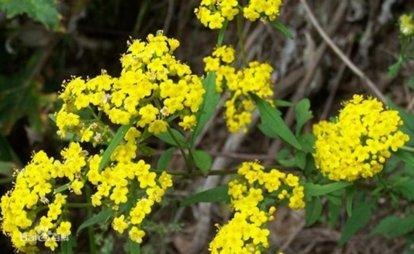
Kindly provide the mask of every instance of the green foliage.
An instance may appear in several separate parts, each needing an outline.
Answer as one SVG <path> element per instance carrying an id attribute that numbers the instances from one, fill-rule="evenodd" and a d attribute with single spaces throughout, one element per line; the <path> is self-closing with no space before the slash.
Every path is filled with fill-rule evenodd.
<path id="1" fill-rule="evenodd" d="M 175 146 L 164 151 L 160 157 L 157 163 L 157 170 L 164 170 L 167 168 L 168 164 L 171 160 L 176 149 Z"/>
<path id="2" fill-rule="evenodd" d="M 196 150 L 192 152 L 195 165 L 204 173 L 206 173 L 210 170 L 212 163 L 212 159 L 211 155 L 204 151 L 198 150 Z"/>
<path id="3" fill-rule="evenodd" d="M 95 214 L 91 217 L 84 221 L 78 228 L 76 234 L 79 235 L 79 234 L 82 230 L 97 224 L 103 223 L 107 223 L 110 218 L 114 216 L 114 212 L 111 207 L 106 207 L 99 212 Z"/>
<path id="4" fill-rule="evenodd" d="M 368 223 L 370 220 L 372 212 L 372 205 L 369 203 L 362 202 L 364 203 L 360 203 L 356 206 L 355 207 L 352 212 L 352 216 L 350 216 L 346 222 L 342 231 L 341 237 L 339 241 L 339 244 L 343 245 L 345 243 L 355 234 L 361 229 L 365 227 Z"/>
<path id="5" fill-rule="evenodd" d="M 170 127 L 169 131 L 155 135 L 161 140 L 164 141 L 164 142 L 177 147 L 188 147 L 187 141 L 186 140 L 184 136 L 178 130 L 171 128 Z"/>
<path id="6" fill-rule="evenodd" d="M 312 225 L 319 220 L 322 214 L 322 205 L 321 201 L 319 197 L 317 197 L 306 203 L 306 208 L 305 206 L 306 212 L 306 218 L 305 216 L 307 226 L 311 226 Z"/>
<path id="7" fill-rule="evenodd" d="M 401 217 L 401 218 L 393 215 L 389 216 L 388 216 L 380 221 L 378 225 L 373 229 L 372 234 L 377 235 L 377 234 L 382 235 L 389 238 L 393 238 L 402 236 L 413 231 L 414 231 L 414 215 L 410 214 L 405 217 Z"/>
<path id="8" fill-rule="evenodd" d="M 215 82 L 216 78 L 216 74 L 212 72 L 209 72 L 203 81 L 203 85 L 206 92 L 205 91 L 203 102 L 196 116 L 197 122 L 192 134 L 191 143 L 194 144 L 195 140 L 200 134 L 208 121 L 213 115 L 218 104 L 220 98 L 220 94 L 216 90 L 216 84 Z"/>
<path id="9" fill-rule="evenodd" d="M 290 129 L 283 120 L 279 111 L 273 107 L 266 101 L 254 95 L 253 97 L 256 103 L 260 112 L 261 122 L 259 127 L 262 132 L 266 135 L 273 138 L 277 138 L 279 137 L 297 149 L 301 150 L 302 148 L 299 142 L 295 136 Z"/>
<path id="10" fill-rule="evenodd" d="M 122 141 L 125 135 L 129 129 L 130 129 L 131 125 L 126 125 L 119 127 L 116 133 L 112 139 L 109 145 L 104 152 L 102 156 L 102 158 L 99 165 L 99 171 L 100 171 L 106 167 L 109 161 L 112 154 L 117 147 Z"/>
<path id="11" fill-rule="evenodd" d="M 304 185 L 305 189 L 305 195 L 307 195 L 307 197 L 318 196 L 322 196 L 333 192 L 339 190 L 343 189 L 348 186 L 352 185 L 352 183 L 346 182 L 333 182 L 335 183 L 331 183 L 323 185 L 311 183 L 307 183 Z"/>
<path id="12" fill-rule="evenodd" d="M 283 35 L 287 38 L 292 39 L 294 38 L 294 35 L 292 31 L 281 22 L 277 20 L 273 21 L 271 21 L 269 22 L 272 27 L 273 27 Z"/>
<path id="13" fill-rule="evenodd" d="M 18 15 L 25 14 L 49 28 L 56 29 L 58 28 L 60 20 L 60 15 L 57 9 L 57 0 L 0 0 L 0 10 L 6 13 L 8 18 L 12 18 Z"/>
<path id="14" fill-rule="evenodd" d="M 313 115 L 311 111 L 310 110 L 310 103 L 309 99 L 302 99 L 302 100 L 298 102 L 299 103 L 295 106 L 296 120 L 296 135 L 299 135 L 300 132 L 305 123 L 312 119 Z"/>
<path id="15" fill-rule="evenodd" d="M 197 203 L 204 202 L 219 202 L 228 203 L 230 202 L 230 198 L 228 195 L 228 187 L 226 186 L 219 186 L 214 188 L 213 188 L 200 192 L 197 193 L 182 200 L 181 205 L 185 206 L 190 205 Z"/>

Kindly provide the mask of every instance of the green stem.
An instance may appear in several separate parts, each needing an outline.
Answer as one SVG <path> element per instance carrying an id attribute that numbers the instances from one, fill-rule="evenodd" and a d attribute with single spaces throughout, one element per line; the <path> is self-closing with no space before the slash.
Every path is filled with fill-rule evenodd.
<path id="1" fill-rule="evenodd" d="M 228 25 L 228 22 L 229 21 L 225 20 L 222 26 L 222 27 L 219 32 L 217 42 L 217 47 L 219 47 L 223 44 L 225 31 L 226 30 Z"/>
<path id="2" fill-rule="evenodd" d="M 192 165 L 185 152 L 183 148 L 173 133 L 169 127 L 167 130 L 169 134 L 174 141 L 177 145 L 183 157 L 187 168 L 190 173 L 191 173 L 192 169 Z"/>
<path id="3" fill-rule="evenodd" d="M 96 254 L 97 252 L 95 242 L 95 238 L 94 234 L 93 227 L 88 227 L 89 248 L 91 254 Z M 91 190 L 89 186 L 87 184 L 85 187 L 85 192 L 87 203 L 89 206 L 85 207 L 87 208 L 87 217 L 90 218 L 93 216 L 92 206 L 91 201 Z"/>
<path id="4" fill-rule="evenodd" d="M 404 146 L 399 149 L 403 150 L 411 152 L 414 152 L 414 148 L 412 147 Z"/>

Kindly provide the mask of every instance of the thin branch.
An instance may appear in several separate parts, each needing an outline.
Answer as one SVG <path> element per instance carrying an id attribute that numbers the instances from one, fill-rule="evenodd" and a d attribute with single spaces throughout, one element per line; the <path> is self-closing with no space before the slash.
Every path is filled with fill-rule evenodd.
<path id="1" fill-rule="evenodd" d="M 323 29 L 320 25 L 311 9 L 310 8 L 306 0 L 300 0 L 303 5 L 308 16 L 312 24 L 323 39 L 327 44 L 338 56 L 351 70 L 365 82 L 364 84 L 382 101 L 386 104 L 386 98 L 373 82 L 367 77 L 367 75 L 360 70 L 336 45 Z"/>

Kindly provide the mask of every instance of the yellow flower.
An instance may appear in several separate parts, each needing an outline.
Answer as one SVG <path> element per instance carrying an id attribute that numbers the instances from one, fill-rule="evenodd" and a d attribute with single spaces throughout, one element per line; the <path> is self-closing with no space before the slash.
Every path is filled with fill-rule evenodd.
<path id="1" fill-rule="evenodd" d="M 66 237 L 70 235 L 71 233 L 70 228 L 71 230 L 71 223 L 68 221 L 62 221 L 56 230 L 56 233 L 62 236 L 62 237 Z"/>
<path id="2" fill-rule="evenodd" d="M 133 226 L 129 232 L 129 238 L 133 241 L 137 242 L 138 243 L 142 243 L 142 239 L 145 235 L 145 232 L 142 230 L 134 226 L 134 228 Z"/>
<path id="3" fill-rule="evenodd" d="M 400 31 L 403 35 L 407 36 L 411 36 L 414 35 L 414 20 L 413 15 L 405 14 L 403 15 L 401 15 L 399 19 Z"/>
<path id="4" fill-rule="evenodd" d="M 82 189 L 84 185 L 84 183 L 80 180 L 76 179 L 71 183 L 70 187 L 73 192 L 77 195 L 81 195 L 82 193 Z"/>
<path id="5" fill-rule="evenodd" d="M 289 207 L 293 209 L 300 209 L 304 207 L 304 189 L 299 183 L 299 178 L 291 174 L 285 174 L 276 169 L 272 169 L 267 172 L 263 166 L 255 162 L 245 162 L 239 167 L 238 172 L 239 177 L 229 182 L 229 188 L 228 193 L 231 198 L 231 204 L 235 211 L 233 218 L 226 224 L 219 229 L 215 237 L 210 243 L 210 249 L 211 253 L 261 253 L 261 250 L 269 247 L 268 237 L 270 232 L 266 227 L 267 223 L 274 218 L 274 213 L 277 209 L 273 205 L 266 209 L 265 205 L 263 201 L 266 195 L 280 193 L 281 199 L 289 199 Z"/>
<path id="6" fill-rule="evenodd" d="M 121 234 L 122 234 L 127 227 L 128 227 L 128 223 L 125 220 L 125 216 L 123 215 L 120 216 L 113 219 L 112 226 L 114 230 Z"/>
<path id="7" fill-rule="evenodd" d="M 216 74 L 216 88 L 217 92 L 223 92 L 224 87 L 229 91 L 230 95 L 229 99 L 225 103 L 225 110 L 224 115 L 229 132 L 247 131 L 247 126 L 251 123 L 252 117 L 252 113 L 255 109 L 254 103 L 250 97 L 253 94 L 263 99 L 270 100 L 273 95 L 273 91 L 271 79 L 271 75 L 273 70 L 269 64 L 256 62 L 250 62 L 248 67 L 237 71 L 235 68 L 229 65 L 234 61 L 234 49 L 229 46 L 222 46 L 215 49 L 211 57 L 203 58 L 206 65 L 205 72 L 214 71 Z"/>
<path id="8" fill-rule="evenodd" d="M 354 95 L 352 99 L 344 104 L 344 108 L 340 111 L 339 116 L 335 122 L 322 121 L 313 127 L 313 132 L 316 138 L 314 155 L 316 166 L 320 171 L 330 179 L 336 181 L 344 180 L 347 181 L 353 181 L 360 178 L 369 178 L 381 171 L 385 162 L 391 155 L 391 151 L 395 151 L 402 146 L 409 140 L 408 136 L 398 129 L 403 123 L 397 111 L 385 109 L 382 103 L 374 98 L 365 99 L 362 95 Z"/>

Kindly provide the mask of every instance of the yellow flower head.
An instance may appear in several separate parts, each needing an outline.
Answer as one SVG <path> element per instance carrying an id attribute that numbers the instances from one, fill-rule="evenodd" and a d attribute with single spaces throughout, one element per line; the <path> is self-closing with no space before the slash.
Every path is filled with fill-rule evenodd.
<path id="1" fill-rule="evenodd" d="M 399 19 L 400 30 L 401 34 L 405 35 L 406 36 L 413 36 L 414 34 L 414 20 L 413 15 L 405 14 L 403 15 L 401 15 Z"/>
<path id="2" fill-rule="evenodd" d="M 252 113 L 255 109 L 255 105 L 251 97 L 252 94 L 264 99 L 270 99 L 273 95 L 271 76 L 273 69 L 268 63 L 261 63 L 254 61 L 249 63 L 248 67 L 238 70 L 231 66 L 235 59 L 235 50 L 230 46 L 225 45 L 215 49 L 212 55 L 204 58 L 206 72 L 216 72 L 216 91 L 221 92 L 228 90 L 230 94 L 230 98 L 225 103 L 226 108 L 224 114 L 227 126 L 230 132 L 237 132 L 241 130 L 246 131 L 247 127 L 250 123 L 252 118 Z"/>
<path id="3" fill-rule="evenodd" d="M 56 123 L 59 129 L 58 134 L 63 137 L 69 134 L 75 134 L 75 138 L 83 142 L 101 143 L 111 139 L 109 125 L 104 123 L 101 119 L 108 119 L 112 124 L 125 125 L 134 122 L 141 128 L 148 128 L 149 132 L 156 134 L 166 131 L 168 127 L 166 117 L 176 115 L 182 123 L 186 118 L 184 126 L 188 128 L 188 117 L 194 116 L 202 103 L 204 90 L 200 77 L 192 74 L 189 66 L 177 60 L 173 54 L 179 44 L 177 40 L 165 37 L 161 32 L 155 35 L 150 34 L 145 41 L 135 40 L 129 42 L 128 50 L 121 58 L 122 69 L 119 77 L 112 77 L 105 72 L 91 79 L 74 78 L 66 83 L 62 92 L 59 97 L 63 100 L 63 106 L 56 115 Z M 104 114 L 104 118 L 99 117 Z"/>
<path id="4" fill-rule="evenodd" d="M 397 111 L 385 109 L 383 104 L 374 98 L 365 98 L 360 95 L 354 95 L 352 99 L 344 104 L 344 108 L 340 112 L 336 121 L 333 122 L 323 121 L 313 126 L 313 132 L 316 137 L 315 150 L 314 156 L 316 165 L 319 170 L 330 179 L 337 181 L 342 180 L 349 181 L 353 181 L 360 178 L 369 178 L 381 171 L 386 160 L 391 156 L 391 152 L 397 150 L 401 147 L 409 140 L 408 136 L 398 129 L 403 123 Z"/>
<path id="5" fill-rule="evenodd" d="M 289 207 L 293 209 L 300 209 L 304 207 L 304 188 L 300 185 L 298 177 L 291 174 L 286 174 L 276 169 L 272 169 L 266 172 L 263 166 L 255 162 L 245 162 L 239 167 L 238 172 L 239 177 L 229 182 L 229 188 L 228 193 L 231 199 L 231 204 L 235 211 L 233 218 L 225 225 L 219 228 L 215 237 L 209 245 L 211 253 L 259 253 L 264 248 L 269 247 L 268 237 L 270 232 L 266 227 L 267 222 L 273 219 L 273 215 L 276 209 L 274 205 L 284 200 L 288 200 Z M 278 200 L 274 200 L 270 207 L 263 202 L 266 196 L 282 194 Z"/>

